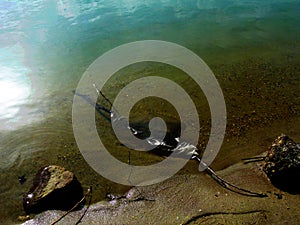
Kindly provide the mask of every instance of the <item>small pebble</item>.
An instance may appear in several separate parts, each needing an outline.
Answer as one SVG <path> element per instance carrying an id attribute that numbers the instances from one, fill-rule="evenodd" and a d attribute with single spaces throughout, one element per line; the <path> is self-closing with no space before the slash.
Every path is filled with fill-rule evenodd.
<path id="1" fill-rule="evenodd" d="M 26 216 L 18 216 L 18 221 L 23 222 L 24 222 L 31 219 L 32 218 L 28 215 L 24 215 Z"/>
<path id="2" fill-rule="evenodd" d="M 27 179 L 26 179 L 25 175 L 21 175 L 23 176 L 18 176 L 19 183 L 22 185 L 26 182 Z"/>
<path id="3" fill-rule="evenodd" d="M 282 199 L 282 194 L 278 193 L 274 193 L 277 197 L 278 199 Z"/>

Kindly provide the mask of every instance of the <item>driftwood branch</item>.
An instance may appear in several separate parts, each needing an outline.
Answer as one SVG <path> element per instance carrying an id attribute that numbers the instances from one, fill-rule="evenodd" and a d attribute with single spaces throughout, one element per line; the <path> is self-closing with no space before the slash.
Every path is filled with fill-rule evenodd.
<path id="1" fill-rule="evenodd" d="M 255 192 L 242 188 L 230 183 L 219 176 L 216 173 L 211 167 L 207 166 L 206 167 L 205 171 L 216 181 L 222 186 L 227 189 L 231 191 L 235 192 L 239 194 L 255 197 L 267 197 L 267 195 L 263 193 L 259 193 Z M 200 158 L 196 156 L 195 156 L 191 158 L 194 159 L 198 161 L 200 163 L 202 163 Z"/>
<path id="2" fill-rule="evenodd" d="M 188 143 L 182 142 L 179 141 L 179 138 L 175 138 L 176 141 L 173 143 L 177 143 L 171 146 L 166 144 L 163 140 L 157 140 L 153 137 L 148 143 L 153 145 L 154 148 L 159 147 L 163 147 L 166 151 L 168 153 L 172 152 L 176 152 L 183 157 L 188 157 L 197 161 L 200 163 L 202 163 L 200 158 L 198 157 L 197 148 L 194 146 Z M 216 181 L 223 187 L 227 189 L 243 195 L 251 196 L 256 197 L 265 197 L 268 195 L 261 193 L 259 193 L 244 189 L 235 185 L 230 183 L 219 176 L 216 173 L 211 167 L 205 166 L 206 170 L 205 171 Z M 113 105 L 109 99 L 97 88 L 95 84 L 93 84 L 94 87 L 99 95 L 100 94 L 111 107 L 111 111 L 107 110 L 111 112 L 111 115 L 114 115 L 114 112 L 112 110 L 116 110 L 117 109 L 113 109 Z M 260 157 L 256 158 L 246 159 L 247 160 L 254 161 L 259 161 L 263 160 L 264 157 Z M 133 130 L 136 131 L 134 128 L 129 127 L 134 136 L 137 133 L 142 133 L 142 131 L 132 132 Z M 190 152 L 185 151 L 185 150 L 187 146 L 189 150 L 190 148 Z M 180 149 L 180 145 L 186 146 Z M 130 164 L 130 160 L 129 158 L 129 162 Z M 154 143 L 156 144 L 151 144 Z"/>

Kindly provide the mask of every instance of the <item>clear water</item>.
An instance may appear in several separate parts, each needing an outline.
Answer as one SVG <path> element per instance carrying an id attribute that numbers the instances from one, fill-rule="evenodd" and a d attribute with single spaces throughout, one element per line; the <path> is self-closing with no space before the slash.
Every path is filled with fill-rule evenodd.
<path id="1" fill-rule="evenodd" d="M 175 42 L 185 46 L 196 52 L 202 57 L 217 56 L 226 52 L 243 51 L 253 48 L 273 49 L 282 47 L 293 42 L 299 41 L 299 1 L 221 1 L 209 0 L 187 1 L 139 1 L 128 0 L 120 1 L 1 1 L 0 6 L 0 74 L 1 104 L 0 117 L 1 121 L 0 130 L 16 129 L 21 126 L 43 119 L 45 113 L 49 111 L 48 107 L 49 95 L 56 95 L 55 93 L 74 88 L 84 69 L 98 56 L 110 49 L 124 43 L 137 40 L 150 39 L 157 39 Z"/>
<path id="2" fill-rule="evenodd" d="M 290 52 L 299 60 L 300 22 L 300 4 L 298 0 L 189 0 L 185 1 L 163 0 L 150 1 L 122 0 L 99 1 L 77 0 L 39 0 L 11 1 L 1 0 L 0 7 L 0 169 L 9 173 L 15 178 L 17 172 L 11 171 L 17 164 L 16 171 L 22 172 L 23 161 L 39 156 L 42 160 L 48 149 L 59 151 L 72 142 L 71 115 L 72 93 L 84 71 L 98 56 L 115 47 L 128 42 L 147 39 L 163 40 L 177 43 L 194 51 L 212 67 L 241 60 L 266 56 L 280 59 L 283 53 Z M 1 193 L 5 196 L 10 186 L 4 185 L 1 179 Z M 295 80 L 298 74 L 290 73 L 290 78 Z M 294 97 L 299 99 L 297 92 Z M 47 140 L 54 137 L 55 141 Z"/>

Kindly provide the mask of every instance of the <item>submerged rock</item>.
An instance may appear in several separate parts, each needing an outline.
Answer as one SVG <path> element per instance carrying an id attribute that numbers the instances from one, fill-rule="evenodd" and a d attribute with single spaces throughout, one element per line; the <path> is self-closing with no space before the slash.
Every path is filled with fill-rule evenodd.
<path id="1" fill-rule="evenodd" d="M 292 193 L 300 193 L 300 182 L 299 184 L 300 176 L 300 144 L 296 143 L 286 135 L 282 135 L 277 138 L 273 143 L 269 149 L 266 157 L 265 162 L 263 169 L 273 184 L 275 186 L 285 191 Z"/>
<path id="2" fill-rule="evenodd" d="M 27 214 L 32 213 L 38 213 L 50 209 L 69 210 L 78 202 L 84 197 L 83 190 L 80 183 L 72 172 L 69 171 L 62 167 L 54 165 L 51 165 L 46 167 L 41 168 L 37 174 L 34 180 L 33 185 L 30 190 L 23 198 L 23 205 L 24 209 Z"/>

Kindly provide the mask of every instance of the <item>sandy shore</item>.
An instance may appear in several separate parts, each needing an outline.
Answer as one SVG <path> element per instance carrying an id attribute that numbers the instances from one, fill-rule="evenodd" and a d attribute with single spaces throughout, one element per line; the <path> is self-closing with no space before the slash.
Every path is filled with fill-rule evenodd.
<path id="1" fill-rule="evenodd" d="M 238 163 L 218 172 L 222 177 L 235 184 L 253 191 L 265 193 L 269 196 L 264 198 L 246 196 L 238 194 L 223 188 L 207 175 L 203 173 L 196 175 L 177 175 L 162 183 L 145 187 L 135 188 L 131 189 L 127 194 L 127 198 L 110 201 L 102 201 L 91 205 L 84 217 L 81 224 L 290 224 L 299 224 L 300 218 L 299 206 L 300 202 L 300 195 L 293 195 L 279 190 L 272 185 L 261 170 L 259 163 L 250 163 L 248 164 Z M 26 225 L 49 224 L 59 218 L 65 212 L 57 211 L 47 211 L 38 215 L 33 219 L 24 223 Z M 75 224 L 84 212 L 85 208 L 80 211 L 72 212 L 57 224 Z"/>
<path id="2" fill-rule="evenodd" d="M 299 53 L 291 55 L 287 54 L 278 58 L 255 59 L 243 60 L 229 64 L 211 66 L 223 90 L 227 107 L 227 126 L 226 135 L 221 150 L 211 166 L 216 170 L 221 170 L 238 162 L 243 158 L 260 154 L 265 151 L 275 138 L 283 132 L 299 143 L 300 123 L 299 86 L 300 82 L 299 69 Z M 0 224 L 12 224 L 17 222 L 17 217 L 23 214 L 22 197 L 29 190 L 34 176 L 41 167 L 52 164 L 63 166 L 74 173 L 80 181 L 85 191 L 89 186 L 93 186 L 93 203 L 102 201 L 107 193 L 125 193 L 130 187 L 117 184 L 107 180 L 95 172 L 84 160 L 76 144 L 73 133 L 71 108 L 73 96 L 70 90 L 69 96 L 62 99 L 55 104 L 59 113 L 46 119 L 44 123 L 34 125 L 3 135 L 1 145 L 7 151 L 0 154 L 4 160 L 2 166 L 9 165 L 0 171 L 0 204 L 2 208 L 0 214 Z M 178 79 L 183 85 L 188 87 L 201 117 L 200 122 L 202 128 L 198 146 L 200 152 L 205 148 L 210 132 L 210 125 L 206 117 L 208 112 L 198 89 L 195 89 L 189 79 Z M 115 157 L 124 162 L 128 162 L 128 150 L 115 139 L 108 127 L 102 125 L 109 124 L 98 114 L 96 118 L 99 127 L 98 132 L 108 148 Z M 132 165 L 149 165 L 164 159 L 153 154 L 137 151 L 132 151 L 131 160 Z M 199 176 L 196 162 L 190 162 L 171 180 L 182 179 L 177 176 L 183 176 L 193 184 L 193 176 L 201 179 L 207 179 Z M 143 108 L 148 112 L 146 106 L 141 105 L 139 109 L 140 114 L 134 114 L 137 119 L 148 115 L 143 115 Z M 165 113 L 166 121 L 174 121 L 172 111 Z M 18 176 L 26 175 L 27 181 L 22 185 L 18 182 Z M 243 180 L 244 188 L 252 185 L 251 180 Z M 160 111 L 160 107 L 152 107 L 155 112 Z M 237 175 L 237 183 L 242 182 Z M 200 187 L 205 184 L 201 181 Z M 173 76 L 172 70 L 169 76 Z M 146 204 L 153 204 L 151 201 Z"/>

